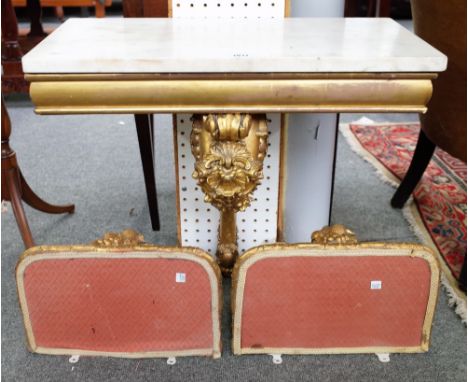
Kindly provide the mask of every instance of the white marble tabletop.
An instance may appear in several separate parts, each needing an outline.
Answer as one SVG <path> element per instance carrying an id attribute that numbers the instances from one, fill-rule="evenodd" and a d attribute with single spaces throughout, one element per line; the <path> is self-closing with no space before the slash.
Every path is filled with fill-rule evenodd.
<path id="1" fill-rule="evenodd" d="M 23 58 L 23 69 L 26 74 L 41 73 L 47 74 L 82 73 L 264 73 L 306 72 L 310 73 L 351 72 L 438 72 L 446 70 L 447 57 L 391 19 L 377 18 L 333 18 L 241 19 L 110 19 L 101 19 L 69 19 Z"/>

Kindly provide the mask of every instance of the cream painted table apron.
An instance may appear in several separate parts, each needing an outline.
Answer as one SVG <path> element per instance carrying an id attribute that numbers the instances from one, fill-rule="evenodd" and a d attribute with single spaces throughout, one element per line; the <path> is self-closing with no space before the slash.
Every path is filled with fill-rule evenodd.
<path id="1" fill-rule="evenodd" d="M 288 174 L 282 171 L 288 158 L 287 150 L 308 150 L 298 142 L 295 148 L 283 141 L 280 145 L 279 164 L 276 174 L 268 174 L 268 145 L 282 137 L 269 137 L 267 113 L 410 112 L 424 113 L 432 92 L 432 80 L 446 68 L 447 60 L 444 55 L 390 19 L 341 19 L 300 18 L 278 19 L 70 19 L 23 58 L 23 66 L 26 77 L 31 83 L 31 96 L 38 114 L 117 113 L 188 113 L 192 116 L 186 138 L 188 154 L 194 155 L 194 166 L 185 173 L 176 175 L 179 182 L 188 175 L 193 175 L 195 191 L 202 194 L 200 207 L 221 211 L 214 224 L 219 225 L 218 232 L 212 232 L 218 260 L 224 272 L 229 274 L 242 243 L 262 244 L 256 240 L 271 219 L 256 210 L 263 203 L 270 203 L 275 211 L 270 211 L 279 232 L 292 223 L 284 220 L 284 210 L 295 209 L 300 215 L 301 197 L 295 184 L 293 195 L 288 195 Z M 187 243 L 183 235 L 191 229 L 193 239 L 203 224 L 196 219 L 185 226 L 179 221 L 179 238 L 183 245 L 197 245 L 198 239 Z M 277 179 L 273 189 L 267 188 L 261 195 L 266 200 L 256 200 L 256 187 L 269 180 L 272 175 Z M 178 215 L 184 212 L 184 188 L 178 188 Z M 249 233 L 242 227 L 243 214 L 249 214 L 252 221 Z M 307 171 L 308 165 L 302 164 L 303 178 L 314 176 Z M 301 128 L 300 117 L 288 129 Z M 273 235 L 261 242 L 274 241 L 278 238 L 275 231 Z M 285 199 L 294 204 L 289 207 L 283 203 Z M 305 210 L 304 215 L 315 212 Z"/>

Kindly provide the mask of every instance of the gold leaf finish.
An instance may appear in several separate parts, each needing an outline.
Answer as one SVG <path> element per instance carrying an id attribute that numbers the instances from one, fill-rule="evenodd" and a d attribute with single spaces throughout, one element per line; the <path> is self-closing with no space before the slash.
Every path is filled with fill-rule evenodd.
<path id="1" fill-rule="evenodd" d="M 312 237 L 312 243 L 316 244 L 329 245 L 329 244 L 336 245 L 341 245 L 355 244 L 358 242 L 354 232 L 348 229 L 343 225 L 339 224 L 335 224 L 335 225 L 323 227 L 321 230 L 313 232 Z"/>
<path id="2" fill-rule="evenodd" d="M 218 239 L 217 258 L 224 275 L 229 275 L 238 255 L 237 244 L 237 233 L 235 217 L 236 212 L 243 211 L 250 206 L 253 193 L 263 177 L 263 161 L 266 155 L 268 134 L 266 116 L 262 114 L 254 115 L 238 114 L 220 114 L 194 115 L 191 139 L 191 149 L 196 160 L 193 175 L 205 195 L 205 201 L 210 203 L 220 211 L 221 215 Z"/>
<path id="3" fill-rule="evenodd" d="M 92 244 L 93 246 L 103 248 L 126 248 L 135 246 L 144 243 L 144 239 L 143 235 L 131 229 L 127 229 L 119 233 L 113 232 L 109 232 L 104 234 L 103 238 L 93 241 Z"/>
<path id="4" fill-rule="evenodd" d="M 54 75 L 26 75 L 31 84 L 30 93 L 38 114 L 111 113 L 227 113 L 314 112 L 425 112 L 427 103 L 431 97 L 433 73 L 310 73 L 206 74 L 127 74 L 107 74 L 85 75 L 70 74 Z"/>

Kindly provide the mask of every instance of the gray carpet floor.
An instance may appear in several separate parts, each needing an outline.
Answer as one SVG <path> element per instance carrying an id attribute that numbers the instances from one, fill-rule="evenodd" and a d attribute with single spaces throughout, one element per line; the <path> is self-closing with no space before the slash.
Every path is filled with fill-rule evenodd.
<path id="1" fill-rule="evenodd" d="M 132 117 L 127 115 L 97 116 L 36 116 L 28 99 L 10 97 L 7 101 L 13 125 L 11 145 L 17 152 L 24 175 L 34 190 L 51 203 L 76 203 L 76 212 L 72 215 L 47 215 L 26 207 L 26 211 L 36 242 L 42 244 L 86 243 L 95 239 L 104 232 L 131 227 L 143 233 L 149 243 L 176 244 L 176 222 L 171 121 L 169 117 L 158 117 L 156 130 L 157 178 L 162 230 L 156 233 L 151 231 L 135 129 Z M 391 355 L 391 363 L 383 364 L 373 355 L 358 355 L 284 356 L 282 365 L 274 365 L 269 356 L 233 356 L 230 349 L 229 281 L 224 284 L 225 298 L 223 321 L 223 357 L 218 360 L 202 358 L 179 358 L 175 366 L 168 366 L 165 359 L 134 360 L 84 357 L 73 366 L 65 356 L 33 355 L 26 350 L 23 326 L 15 290 L 14 268 L 23 246 L 11 209 L 2 214 L 2 293 L 2 380 L 13 381 L 219 381 L 459 381 L 466 380 L 466 328 L 448 306 L 445 293 L 441 290 L 434 323 L 431 348 L 427 354 Z M 352 152 L 340 135 L 338 149 L 333 215 L 333 221 L 349 225 L 362 240 L 416 241 L 400 211 L 390 208 L 389 201 L 394 190 L 379 179 L 373 168 Z M 416 120 L 414 115 L 382 115 L 369 117 L 375 120 Z M 359 116 L 345 115 L 341 118 L 349 122 Z"/>

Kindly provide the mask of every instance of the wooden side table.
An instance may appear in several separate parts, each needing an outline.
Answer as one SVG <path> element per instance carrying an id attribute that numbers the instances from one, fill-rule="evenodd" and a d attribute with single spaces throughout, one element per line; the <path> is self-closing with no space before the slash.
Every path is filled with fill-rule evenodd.
<path id="1" fill-rule="evenodd" d="M 16 159 L 16 153 L 9 147 L 9 139 L 11 132 L 11 124 L 9 116 L 2 96 L 1 105 L 1 178 L 2 183 L 1 192 L 1 199 L 11 202 L 12 207 L 25 247 L 28 248 L 34 246 L 34 242 L 26 217 L 22 204 L 22 200 L 32 207 L 40 211 L 53 214 L 73 213 L 76 206 L 72 205 L 57 206 L 47 203 L 34 193 L 26 181 L 22 174 Z"/>
<path id="2" fill-rule="evenodd" d="M 268 122 L 264 113 L 277 112 L 295 113 L 308 112 L 413 112 L 424 113 L 432 92 L 432 80 L 446 68 L 447 60 L 444 55 L 390 19 L 338 19 L 302 18 L 261 20 L 220 18 L 216 19 L 140 19 L 70 20 L 22 59 L 23 66 L 31 85 L 31 95 L 38 114 L 121 113 L 143 114 L 160 113 L 192 113 L 191 151 L 195 158 L 194 176 L 205 195 L 205 200 L 220 211 L 219 236 L 217 251 L 218 261 L 225 274 L 229 274 L 238 255 L 236 213 L 248 209 L 255 191 L 263 176 L 263 161 L 268 151 Z"/>

